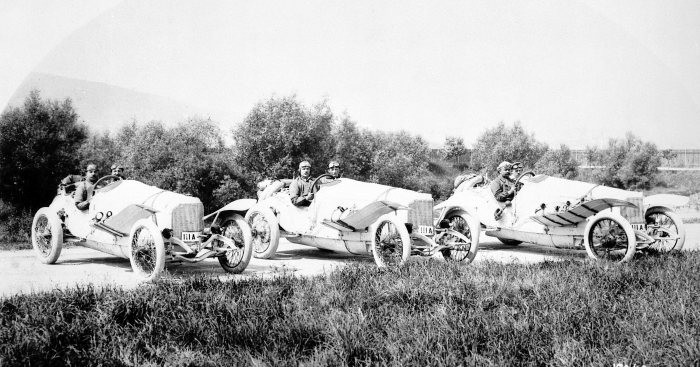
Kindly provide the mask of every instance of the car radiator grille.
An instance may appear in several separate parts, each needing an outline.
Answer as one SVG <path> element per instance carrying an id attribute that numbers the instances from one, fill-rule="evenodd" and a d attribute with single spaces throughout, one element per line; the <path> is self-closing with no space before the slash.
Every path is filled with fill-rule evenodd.
<path id="1" fill-rule="evenodd" d="M 433 199 L 428 200 L 417 200 L 409 204 L 408 218 L 408 222 L 412 224 L 415 229 L 419 226 L 433 226 Z"/>
<path id="2" fill-rule="evenodd" d="M 203 204 L 199 203 L 193 203 L 191 204 L 180 204 L 172 211 L 172 223 L 173 235 L 180 239 L 183 231 L 190 231 L 194 232 L 203 230 L 203 221 L 204 211 Z"/>
<path id="3" fill-rule="evenodd" d="M 644 224 L 644 218 L 642 213 L 643 203 L 643 197 L 634 197 L 632 198 L 627 198 L 626 200 L 636 205 L 633 207 L 620 207 L 620 214 L 630 222 L 631 224 L 636 225 Z"/>

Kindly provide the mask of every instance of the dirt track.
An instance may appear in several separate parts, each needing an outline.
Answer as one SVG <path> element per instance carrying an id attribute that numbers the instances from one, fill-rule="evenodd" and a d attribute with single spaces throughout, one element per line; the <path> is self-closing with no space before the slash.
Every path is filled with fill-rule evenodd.
<path id="1" fill-rule="evenodd" d="M 131 288 L 138 284 L 131 270 L 129 261 L 86 248 L 72 247 L 63 250 L 61 256 L 55 265 L 44 265 L 37 260 L 32 250 L 12 251 L 0 252 L 0 298 L 19 293 L 24 293 L 91 284 L 98 286 L 115 285 Z M 168 270 L 172 277 L 205 274 L 219 276 L 223 279 L 257 276 L 271 276 L 285 272 L 289 272 L 300 275 L 315 275 L 330 271 L 339 266 L 353 262 L 373 262 L 372 257 L 358 257 L 341 253 L 324 252 L 314 248 L 292 244 L 282 239 L 275 259 L 267 260 L 252 259 L 247 269 L 241 275 L 231 275 L 224 273 L 216 260 L 210 259 L 197 264 L 185 264 L 169 266 Z M 525 244 L 515 247 L 506 246 L 492 238 L 482 235 L 480 248 L 473 265 L 488 260 L 510 262 L 533 263 L 547 259 L 586 258 L 585 252 L 561 250 L 529 244 Z M 683 250 L 700 250 L 700 224 L 688 224 L 687 229 L 687 239 Z"/>

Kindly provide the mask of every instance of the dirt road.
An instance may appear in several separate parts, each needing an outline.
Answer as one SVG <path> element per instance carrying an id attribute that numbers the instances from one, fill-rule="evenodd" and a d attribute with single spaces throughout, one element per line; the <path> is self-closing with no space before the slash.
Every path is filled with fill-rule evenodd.
<path id="1" fill-rule="evenodd" d="M 131 270 L 129 261 L 82 247 L 73 247 L 64 249 L 57 263 L 53 265 L 42 264 L 36 258 L 32 250 L 9 251 L 0 252 L 0 297 L 5 297 L 15 294 L 66 288 L 89 284 L 97 286 L 115 285 L 133 289 L 138 284 Z M 169 265 L 168 270 L 172 277 L 205 274 L 218 276 L 222 279 L 232 279 L 244 277 L 266 277 L 286 272 L 304 276 L 320 274 L 352 262 L 373 262 L 372 257 L 359 257 L 345 254 L 321 251 L 314 248 L 292 244 L 282 239 L 275 259 L 267 260 L 252 259 L 247 269 L 241 275 L 229 275 L 223 271 L 216 260 L 212 259 L 196 264 Z M 547 259 L 586 258 L 585 252 L 561 250 L 529 244 L 524 244 L 516 247 L 506 246 L 489 236 L 482 236 L 480 248 L 473 265 L 489 260 L 508 262 L 533 263 Z M 700 224 L 688 224 L 687 229 L 687 238 L 684 250 L 700 250 Z"/>

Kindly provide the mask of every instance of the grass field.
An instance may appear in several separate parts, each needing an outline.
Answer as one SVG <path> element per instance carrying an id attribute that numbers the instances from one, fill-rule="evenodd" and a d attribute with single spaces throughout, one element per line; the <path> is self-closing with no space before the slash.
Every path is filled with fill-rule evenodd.
<path id="1" fill-rule="evenodd" d="M 431 261 L 417 261 L 397 270 L 381 270 L 372 265 L 351 265 L 325 276 L 304 279 L 284 275 L 270 281 L 258 279 L 228 282 L 202 277 L 157 283 L 134 290 L 80 288 L 35 295 L 16 296 L 0 301 L 0 365 L 229 365 L 520 365 L 614 365 L 691 365 L 700 363 L 700 252 L 665 255 L 647 255 L 622 265 L 585 261 L 561 261 L 527 265 L 491 263 L 467 267 Z"/>

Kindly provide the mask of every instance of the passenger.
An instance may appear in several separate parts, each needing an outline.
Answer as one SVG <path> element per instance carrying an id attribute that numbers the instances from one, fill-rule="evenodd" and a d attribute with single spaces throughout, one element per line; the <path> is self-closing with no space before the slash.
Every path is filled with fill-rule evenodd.
<path id="1" fill-rule="evenodd" d="M 291 183 L 289 189 L 289 193 L 292 203 L 297 206 L 309 206 L 314 197 L 314 194 L 311 186 L 312 184 L 312 180 L 310 174 L 311 166 L 308 161 L 302 161 L 299 165 L 299 170 L 300 176 L 294 179 Z"/>
<path id="2" fill-rule="evenodd" d="M 523 164 L 520 162 L 515 162 L 512 164 L 511 171 L 511 177 L 510 175 L 511 180 L 516 181 L 518 177 L 522 174 L 523 170 Z M 518 182 L 515 187 L 515 191 L 516 193 L 522 188 L 523 184 L 520 182 Z"/>
<path id="3" fill-rule="evenodd" d="M 126 178 L 126 176 L 124 174 L 124 169 L 121 165 L 115 164 L 114 163 L 111 167 L 111 174 L 120 178 L 123 180 L 127 179 Z"/>
<path id="4" fill-rule="evenodd" d="M 94 185 L 97 180 L 97 166 L 94 164 L 88 164 L 86 170 L 86 174 L 84 180 L 78 183 L 74 197 L 75 203 L 77 208 L 81 210 L 85 210 L 89 208 L 89 204 L 94 192 Z"/>
<path id="5" fill-rule="evenodd" d="M 341 176 L 341 172 L 340 165 L 338 161 L 333 160 L 329 162 L 327 173 L 334 177 L 324 177 L 321 179 L 321 183 L 323 184 L 334 181 L 335 180 L 340 178 Z"/>

